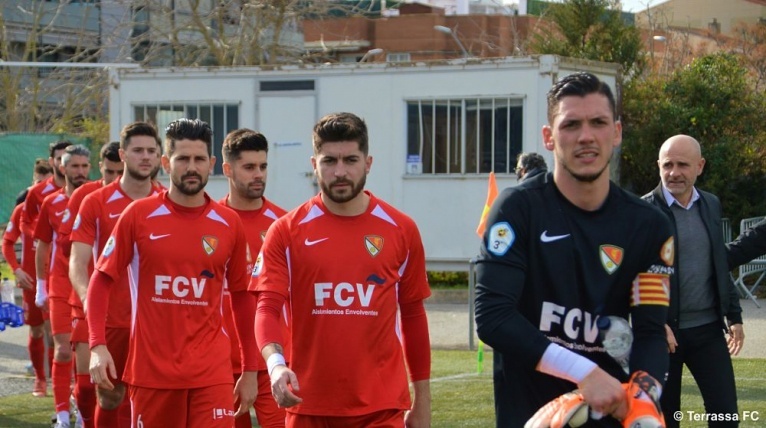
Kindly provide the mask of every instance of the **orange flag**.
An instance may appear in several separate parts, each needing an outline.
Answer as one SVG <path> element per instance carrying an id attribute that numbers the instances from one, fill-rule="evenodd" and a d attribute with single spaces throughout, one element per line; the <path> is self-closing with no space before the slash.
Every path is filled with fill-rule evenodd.
<path id="1" fill-rule="evenodd" d="M 476 232 L 479 237 L 483 237 L 486 226 L 487 217 L 491 206 L 498 194 L 497 185 L 494 172 L 490 172 L 489 176 L 488 191 L 487 197 L 483 211 Z"/>

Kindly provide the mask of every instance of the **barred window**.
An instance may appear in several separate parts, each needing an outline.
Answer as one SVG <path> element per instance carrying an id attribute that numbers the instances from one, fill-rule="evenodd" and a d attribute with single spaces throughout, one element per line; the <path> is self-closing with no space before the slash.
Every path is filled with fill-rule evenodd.
<path id="1" fill-rule="evenodd" d="M 212 155 L 221 158 L 221 146 L 225 137 L 229 132 L 239 128 L 239 104 L 169 104 L 145 105 L 134 105 L 134 120 L 154 123 L 159 132 L 160 136 L 164 141 L 164 128 L 172 121 L 180 118 L 199 119 L 209 124 L 213 132 Z M 214 174 L 222 174 L 222 161 L 215 164 Z"/>
<path id="2" fill-rule="evenodd" d="M 523 100 L 519 98 L 490 98 L 438 99 L 407 101 L 407 174 L 463 174 L 486 173 L 493 171 L 497 173 L 512 173 L 515 165 L 515 159 L 522 147 Z"/>

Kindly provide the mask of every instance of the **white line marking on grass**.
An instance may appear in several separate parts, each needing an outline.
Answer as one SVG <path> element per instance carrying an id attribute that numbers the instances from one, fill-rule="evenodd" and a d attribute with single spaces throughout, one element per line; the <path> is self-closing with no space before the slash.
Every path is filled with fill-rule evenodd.
<path id="1" fill-rule="evenodd" d="M 464 374 L 460 374 L 431 379 L 431 383 L 445 381 L 460 379 L 471 377 L 475 377 L 480 376 L 476 373 L 462 373 Z"/>

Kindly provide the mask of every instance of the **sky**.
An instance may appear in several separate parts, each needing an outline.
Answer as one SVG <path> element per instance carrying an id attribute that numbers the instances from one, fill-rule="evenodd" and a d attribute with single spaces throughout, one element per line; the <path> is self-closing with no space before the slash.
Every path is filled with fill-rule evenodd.
<path id="1" fill-rule="evenodd" d="M 648 4 L 650 6 L 655 6 L 661 3 L 665 2 L 665 0 L 621 0 L 622 4 L 622 8 L 624 11 L 636 13 L 645 10 Z"/>

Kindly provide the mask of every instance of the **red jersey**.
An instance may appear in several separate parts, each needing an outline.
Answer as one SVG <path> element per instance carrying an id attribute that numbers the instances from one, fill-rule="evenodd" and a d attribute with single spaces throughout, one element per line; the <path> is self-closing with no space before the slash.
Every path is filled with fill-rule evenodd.
<path id="1" fill-rule="evenodd" d="M 36 228 L 37 221 L 44 199 L 54 192 L 61 189 L 56 183 L 54 179 L 55 175 L 32 186 L 29 190 L 25 201 L 20 223 L 20 227 L 23 233 L 29 236 L 34 236 L 34 232 Z"/>
<path id="2" fill-rule="evenodd" d="M 129 268 L 129 284 L 132 303 L 130 345 L 124 377 L 126 383 L 140 387 L 164 389 L 187 389 L 232 383 L 230 341 L 223 328 L 221 305 L 224 278 L 233 292 L 247 288 L 247 244 L 241 220 L 234 212 L 206 197 L 206 204 L 198 208 L 186 208 L 173 203 L 164 192 L 133 202 L 121 215 L 95 267 L 117 282 Z"/>
<path id="3" fill-rule="evenodd" d="M 387 409 L 410 409 L 410 397 L 399 330 L 398 305 L 422 300 L 431 295 L 426 276 L 424 251 L 417 226 L 409 217 L 367 192 L 370 197 L 369 207 L 363 215 L 349 217 L 337 216 L 328 211 L 318 195 L 275 222 L 269 230 L 249 287 L 253 290 L 277 292 L 290 301 L 292 350 L 290 356 L 291 368 L 296 374 L 301 386 L 299 395 L 304 402 L 286 411 L 312 415 L 357 416 Z"/>
<path id="4" fill-rule="evenodd" d="M 67 219 L 60 224 L 56 240 L 58 246 L 61 250 L 63 255 L 68 259 L 70 255 L 71 245 L 70 239 L 74 220 L 85 197 L 91 193 L 103 187 L 103 180 L 98 180 L 85 183 L 73 191 L 68 203 L 67 207 L 71 215 Z M 72 313 L 74 318 L 84 318 L 83 306 L 78 294 L 72 289 L 69 299 L 69 303 L 72 307 Z M 68 263 L 67 261 L 66 271 L 68 277 Z"/>
<path id="5" fill-rule="evenodd" d="M 70 238 L 72 242 L 79 242 L 93 246 L 94 263 L 105 246 L 121 214 L 134 200 L 124 193 L 120 184 L 120 180 L 116 180 L 89 195 L 83 200 L 73 225 Z M 126 269 L 119 277 L 115 278 L 115 285 L 110 290 L 110 296 L 106 324 L 109 328 L 130 328 L 131 303 L 130 290 L 128 284 L 128 273 Z M 156 194 L 157 190 L 153 189 L 150 194 Z"/>
<path id="6" fill-rule="evenodd" d="M 14 209 L 12 213 L 3 236 L 2 253 L 13 272 L 20 267 L 25 272 L 31 276 L 34 281 L 36 276 L 35 265 L 35 242 L 32 237 L 21 232 L 20 225 L 20 221 L 23 209 L 23 204 L 19 204 Z M 17 260 L 14 245 L 20 237 L 22 249 L 21 254 L 21 261 Z"/>
<path id="7" fill-rule="evenodd" d="M 219 203 L 230 208 L 238 214 L 243 223 L 244 228 L 248 243 L 248 276 L 251 275 L 253 266 L 251 254 L 259 254 L 267 230 L 276 219 L 286 214 L 286 211 L 269 201 L 263 196 L 263 206 L 257 210 L 238 210 L 228 206 L 228 195 L 219 201 Z M 228 284 L 225 284 L 223 307 L 224 325 L 228 332 L 235 332 L 235 325 L 230 303 L 230 294 L 228 290 Z M 231 334 L 232 366 L 235 373 L 241 373 L 241 360 L 239 340 L 236 334 Z M 258 360 L 257 371 L 267 370 L 265 361 L 261 356 Z M 288 317 L 282 317 L 282 324 L 284 328 L 283 334 L 288 335 L 286 321 Z"/>
<path id="8" fill-rule="evenodd" d="M 50 298 L 68 299 L 72 290 L 71 283 L 68 277 L 68 258 L 64 254 L 57 242 L 57 236 L 60 224 L 69 221 L 71 214 L 67 207 L 69 199 L 64 189 L 60 189 L 45 198 L 42 205 L 33 238 L 50 244 L 50 261 L 48 267 L 48 294 Z"/>

